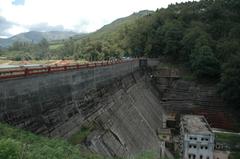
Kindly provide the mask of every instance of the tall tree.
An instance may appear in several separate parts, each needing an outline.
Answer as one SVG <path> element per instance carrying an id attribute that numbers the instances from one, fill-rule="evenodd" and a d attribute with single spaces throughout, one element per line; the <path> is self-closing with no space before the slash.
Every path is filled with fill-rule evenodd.
<path id="1" fill-rule="evenodd" d="M 219 91 L 221 95 L 225 100 L 228 104 L 238 109 L 240 109 L 240 53 L 236 54 L 238 55 L 233 55 L 229 60 L 224 66 L 220 84 L 219 85 Z"/>
<path id="2" fill-rule="evenodd" d="M 166 42 L 165 50 L 164 50 L 166 55 L 170 55 L 171 56 L 175 59 L 177 59 L 179 56 L 179 50 L 180 50 L 182 46 L 181 45 L 181 41 L 183 37 L 183 28 L 181 22 L 175 20 L 170 22 L 169 22 L 164 26 L 165 32 L 164 38 Z"/>
<path id="3" fill-rule="evenodd" d="M 199 48 L 196 48 L 194 53 L 192 54 L 191 59 L 191 67 L 194 74 L 199 78 L 219 78 L 220 70 L 220 66 L 219 62 L 215 56 L 214 55 L 211 48 L 208 46 L 203 46 Z"/>
<path id="4" fill-rule="evenodd" d="M 48 55 L 49 48 L 49 44 L 47 40 L 44 38 L 38 43 L 37 47 L 37 51 L 36 49 L 35 55 L 37 59 L 42 59 L 47 57 Z"/>

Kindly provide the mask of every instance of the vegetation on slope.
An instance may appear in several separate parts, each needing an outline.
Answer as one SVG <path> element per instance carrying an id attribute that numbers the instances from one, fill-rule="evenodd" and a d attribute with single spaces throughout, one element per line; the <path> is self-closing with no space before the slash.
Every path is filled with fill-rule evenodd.
<path id="1" fill-rule="evenodd" d="M 235 134 L 223 133 L 215 133 L 216 141 L 220 143 L 224 143 L 228 145 L 230 150 L 232 151 L 236 151 L 239 152 L 240 150 L 240 135 Z"/>
<path id="2" fill-rule="evenodd" d="M 229 159 L 239 159 L 240 157 L 240 152 L 234 152 L 230 154 Z"/>
<path id="3" fill-rule="evenodd" d="M 82 149 L 78 146 L 71 145 L 70 143 L 61 139 L 51 139 L 44 137 L 38 136 L 29 132 L 28 132 L 11 127 L 5 124 L 0 123 L 0 159 L 105 159 L 106 157 L 101 156 L 97 154 L 94 154 Z M 155 157 L 154 153 L 148 152 L 140 154 L 132 159 L 154 159 Z M 84 129 L 84 134 L 79 136 L 84 136 L 86 131 Z"/>
<path id="4" fill-rule="evenodd" d="M 82 126 L 80 130 L 71 136 L 68 140 L 71 144 L 75 145 L 83 143 L 92 131 L 94 128 L 94 124 L 90 123 L 88 125 Z"/>
<path id="5" fill-rule="evenodd" d="M 231 151 L 229 159 L 239 159 L 240 155 L 240 136 L 239 134 L 223 133 L 217 132 L 219 133 L 215 133 L 215 139 L 217 143 L 224 143 L 222 144 L 227 145 L 228 149 L 229 150 Z"/>
<path id="6" fill-rule="evenodd" d="M 50 139 L 43 137 L 38 136 L 31 133 L 27 132 L 14 128 L 8 126 L 4 124 L 0 124 L 0 158 L 3 159 L 84 159 L 82 158 L 91 159 L 98 159 L 105 158 L 100 156 L 81 151 L 80 151 L 78 147 L 71 145 L 65 141 L 58 139 Z"/>

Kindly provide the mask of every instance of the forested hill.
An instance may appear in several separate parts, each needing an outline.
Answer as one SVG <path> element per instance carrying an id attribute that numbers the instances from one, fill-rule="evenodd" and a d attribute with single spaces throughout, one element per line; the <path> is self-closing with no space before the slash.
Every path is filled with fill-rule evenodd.
<path id="1" fill-rule="evenodd" d="M 136 20 L 145 16 L 147 16 L 153 13 L 154 13 L 154 11 L 144 10 L 136 13 L 133 13 L 133 14 L 127 17 L 121 18 L 118 19 L 109 24 L 104 26 L 100 29 L 95 32 L 95 34 L 99 34 L 101 32 L 106 32 L 115 31 L 119 28 L 125 26 L 123 25 L 128 25 L 135 22 Z"/>

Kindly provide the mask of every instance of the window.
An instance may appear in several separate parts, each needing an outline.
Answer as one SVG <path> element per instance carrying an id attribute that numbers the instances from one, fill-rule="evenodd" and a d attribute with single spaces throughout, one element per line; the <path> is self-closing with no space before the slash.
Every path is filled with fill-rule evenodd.
<path id="1" fill-rule="evenodd" d="M 189 148 L 197 148 L 197 146 L 195 145 L 191 145 L 190 143 Z"/>
<path id="2" fill-rule="evenodd" d="M 206 158 L 207 159 L 209 159 L 208 155 Z"/>
<path id="3" fill-rule="evenodd" d="M 209 146 L 203 146 L 199 147 L 202 149 L 206 149 L 207 151 L 208 147 Z"/>
<path id="4" fill-rule="evenodd" d="M 206 138 L 201 138 L 201 141 L 208 141 L 210 139 Z"/>
<path id="5" fill-rule="evenodd" d="M 204 156 L 200 155 L 200 159 L 203 159 L 203 157 Z"/>
<path id="6" fill-rule="evenodd" d="M 188 154 L 188 159 L 196 159 L 196 155 L 194 154 Z"/>

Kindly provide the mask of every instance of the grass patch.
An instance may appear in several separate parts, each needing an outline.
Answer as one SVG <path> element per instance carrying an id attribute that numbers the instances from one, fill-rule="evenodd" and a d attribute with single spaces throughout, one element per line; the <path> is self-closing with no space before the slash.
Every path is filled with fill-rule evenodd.
<path id="1" fill-rule="evenodd" d="M 0 158 L 3 159 L 104 159 L 105 157 L 92 153 L 89 153 L 81 150 L 78 146 L 74 146 L 69 143 L 66 141 L 59 139 L 51 139 L 44 137 L 35 135 L 29 132 L 28 132 L 14 128 L 5 124 L 0 124 Z"/>
<path id="2" fill-rule="evenodd" d="M 5 64 L 10 62 L 10 60 L 0 60 L 0 64 Z"/>
<path id="3" fill-rule="evenodd" d="M 10 125 L 0 123 L 0 159 L 122 159 L 116 157 L 112 158 L 106 157 L 83 150 L 79 146 L 75 146 L 64 140 L 60 139 L 51 139 L 44 137 L 25 131 L 9 126 Z M 127 159 L 156 159 L 157 153 L 149 152 L 144 152 L 140 154 Z M 92 127 L 88 128 L 85 127 L 80 130 L 81 133 L 75 136 L 78 139 L 83 139 L 88 134 Z"/>
<path id="4" fill-rule="evenodd" d="M 227 144 L 229 146 L 230 150 L 239 152 L 240 150 L 240 135 L 235 134 L 219 133 L 215 133 L 216 141 L 222 143 Z"/>
<path id="5" fill-rule="evenodd" d="M 215 133 L 216 137 L 216 140 L 220 142 L 233 143 L 240 143 L 240 135 L 233 134 L 221 133 Z"/>
<path id="6" fill-rule="evenodd" d="M 159 158 L 159 154 L 160 153 L 158 153 L 151 151 L 145 151 L 135 156 L 127 158 L 128 159 L 155 159 Z M 161 159 L 168 159 L 166 158 L 160 158 Z M 181 159 L 179 158 L 174 158 L 177 159 Z"/>
<path id="7" fill-rule="evenodd" d="M 229 157 L 229 159 L 240 159 L 240 152 L 232 152 Z"/>
<path id="8" fill-rule="evenodd" d="M 64 45 L 62 44 L 52 44 L 49 46 L 49 50 L 55 50 L 60 48 Z"/>
<path id="9" fill-rule="evenodd" d="M 150 151 L 146 151 L 144 152 L 139 154 L 131 158 L 131 157 L 128 159 L 156 159 L 158 155 L 158 154 L 155 153 Z"/>
<path id="10" fill-rule="evenodd" d="M 71 144 L 75 145 L 80 144 L 83 142 L 93 129 L 93 126 L 87 127 L 85 126 L 81 128 L 78 132 L 71 136 L 68 140 Z"/>
<path id="11" fill-rule="evenodd" d="M 191 74 L 187 74 L 189 75 L 185 75 L 181 77 L 183 80 L 188 81 L 194 81 L 195 79 L 195 77 Z"/>

